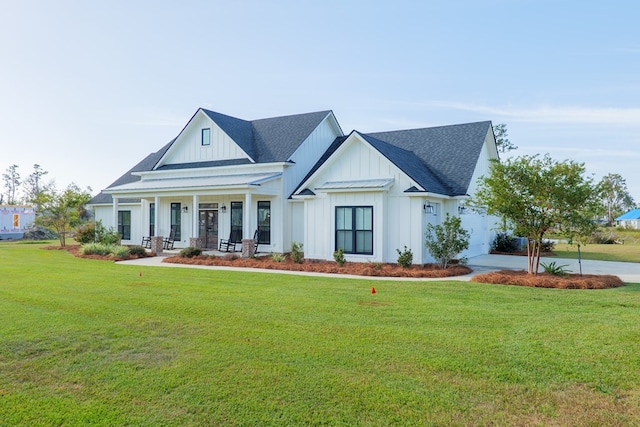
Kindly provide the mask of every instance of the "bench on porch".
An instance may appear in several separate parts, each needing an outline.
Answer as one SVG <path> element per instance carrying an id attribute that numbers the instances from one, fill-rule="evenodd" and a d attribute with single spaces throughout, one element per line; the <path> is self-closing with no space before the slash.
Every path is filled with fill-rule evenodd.
<path id="1" fill-rule="evenodd" d="M 151 237 L 149 236 L 143 236 L 142 239 L 141 246 L 147 249 L 150 249 L 151 247 Z"/>

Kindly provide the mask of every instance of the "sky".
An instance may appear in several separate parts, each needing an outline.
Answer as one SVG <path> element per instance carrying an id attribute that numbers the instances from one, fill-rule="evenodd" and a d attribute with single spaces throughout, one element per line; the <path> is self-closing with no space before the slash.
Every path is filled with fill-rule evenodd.
<path id="1" fill-rule="evenodd" d="M 640 204 L 640 33 L 637 22 L 640 5 L 636 0 L 589 1 L 559 0 L 436 0 L 210 1 L 114 0 L 109 2 L 22 0 L 0 0 L 0 174 L 15 163 L 24 182 L 37 163 L 60 190 L 72 182 L 97 194 L 151 152 L 155 152 L 176 136 L 200 107 L 248 120 L 332 109 L 343 131 L 370 132 L 427 127 L 489 120 L 507 125 L 509 140 L 519 148 L 502 157 L 547 154 L 557 161 L 571 160 L 585 164 L 587 175 L 597 181 L 609 172 L 622 175 L 632 196 Z"/>

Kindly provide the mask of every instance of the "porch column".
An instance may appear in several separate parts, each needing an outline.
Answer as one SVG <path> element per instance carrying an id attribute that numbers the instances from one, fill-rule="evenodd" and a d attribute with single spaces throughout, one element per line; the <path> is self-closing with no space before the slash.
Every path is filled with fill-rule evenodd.
<path id="1" fill-rule="evenodd" d="M 251 214 L 251 209 L 252 197 L 251 193 L 247 193 L 245 196 L 244 208 L 243 217 L 243 239 L 252 239 L 253 237 L 252 222 L 250 212 Z"/>
<path id="2" fill-rule="evenodd" d="M 113 222 L 113 226 L 117 231 L 118 223 L 118 213 L 119 205 L 118 207 L 119 200 L 117 197 L 113 197 L 113 210 L 112 214 L 113 216 L 112 220 Z"/>
<path id="3" fill-rule="evenodd" d="M 252 210 L 251 206 L 252 202 L 252 197 L 251 193 L 245 193 L 245 200 L 243 210 L 243 227 L 242 250 L 242 257 L 247 258 L 251 257 L 255 254 L 255 250 L 253 242 L 253 234 L 254 232 L 252 226 L 253 222 L 250 214 Z"/>
<path id="4" fill-rule="evenodd" d="M 160 216 L 161 218 L 160 211 L 160 199 L 157 195 L 154 199 L 155 219 L 155 236 L 162 236 L 161 232 L 160 231 L 160 223 L 161 225 Z"/>
<path id="5" fill-rule="evenodd" d="M 192 213 L 192 230 L 191 235 L 189 241 L 189 246 L 200 248 L 202 248 L 203 244 L 201 238 L 199 235 L 199 195 L 193 195 L 192 206 L 193 204 Z"/>
<path id="6" fill-rule="evenodd" d="M 193 204 L 192 213 L 192 228 L 191 237 L 194 238 L 200 237 L 198 236 L 199 230 L 199 195 L 193 195 L 193 199 L 192 204 Z"/>

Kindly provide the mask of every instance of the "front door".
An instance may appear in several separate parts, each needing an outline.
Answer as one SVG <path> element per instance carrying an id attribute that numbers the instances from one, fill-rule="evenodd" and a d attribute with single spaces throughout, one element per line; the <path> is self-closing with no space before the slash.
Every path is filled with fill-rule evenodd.
<path id="1" fill-rule="evenodd" d="M 199 237 L 201 238 L 204 249 L 216 249 L 218 244 L 218 210 L 199 210 Z"/>

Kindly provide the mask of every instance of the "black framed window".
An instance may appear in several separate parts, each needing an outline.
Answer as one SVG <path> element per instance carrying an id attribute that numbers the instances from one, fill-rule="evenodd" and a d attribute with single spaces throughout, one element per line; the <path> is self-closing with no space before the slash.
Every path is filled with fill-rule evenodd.
<path id="1" fill-rule="evenodd" d="M 209 146 L 210 144 L 210 128 L 203 128 L 201 131 L 201 145 L 204 146 Z"/>
<path id="2" fill-rule="evenodd" d="M 118 224 L 117 231 L 120 236 L 122 240 L 131 240 L 131 211 L 118 211 Z"/>
<path id="3" fill-rule="evenodd" d="M 150 203 L 149 220 L 149 236 L 155 236 L 155 203 Z"/>
<path id="4" fill-rule="evenodd" d="M 231 233 L 230 240 L 234 242 L 241 242 L 243 235 L 243 202 L 231 202 Z"/>
<path id="5" fill-rule="evenodd" d="M 348 206 L 346 207 L 336 207 L 335 214 L 335 243 L 336 249 L 342 249 L 345 253 L 371 255 L 373 254 L 373 206 Z"/>
<path id="6" fill-rule="evenodd" d="M 258 225 L 258 244 L 270 244 L 270 201 L 258 201 L 257 205 Z"/>
<path id="7" fill-rule="evenodd" d="M 171 203 L 171 232 L 173 235 L 173 239 L 177 241 L 181 240 L 181 203 Z"/>

